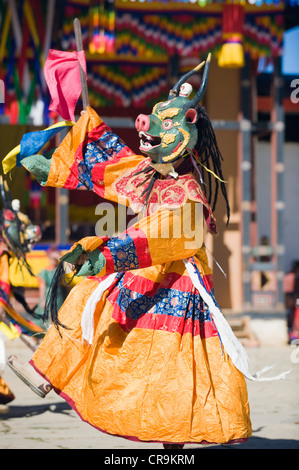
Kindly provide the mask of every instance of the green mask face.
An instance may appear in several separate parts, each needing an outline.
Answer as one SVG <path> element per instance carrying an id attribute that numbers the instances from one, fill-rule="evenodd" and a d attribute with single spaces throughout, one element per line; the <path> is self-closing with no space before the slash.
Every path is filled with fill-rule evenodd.
<path id="1" fill-rule="evenodd" d="M 181 96 L 155 105 L 151 115 L 147 116 L 143 115 L 138 116 L 135 123 L 140 139 L 140 150 L 148 156 L 156 163 L 171 163 L 182 157 L 186 150 L 192 150 L 197 142 L 197 130 L 196 126 L 197 114 L 194 108 L 186 108 L 190 102 L 188 98 Z"/>
<path id="2" fill-rule="evenodd" d="M 135 121 L 135 126 L 140 138 L 140 150 L 152 159 L 152 163 L 169 164 L 181 158 L 186 155 L 196 146 L 198 135 L 196 124 L 197 118 L 196 106 L 202 98 L 206 89 L 210 59 L 210 54 L 205 65 L 201 87 L 191 101 L 188 97 L 192 90 L 192 86 L 185 82 L 193 73 L 197 72 L 205 63 L 201 64 L 181 78 L 170 92 L 167 101 L 156 104 L 153 109 L 152 114 L 148 115 L 140 114 Z"/>

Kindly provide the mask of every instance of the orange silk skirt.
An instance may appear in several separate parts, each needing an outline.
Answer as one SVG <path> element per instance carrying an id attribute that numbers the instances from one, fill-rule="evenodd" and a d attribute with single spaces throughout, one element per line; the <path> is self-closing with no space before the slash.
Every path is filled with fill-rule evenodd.
<path id="1" fill-rule="evenodd" d="M 30 362 L 52 385 L 57 393 L 69 403 L 84 421 L 104 432 L 134 440 L 179 443 L 224 443 L 243 440 L 252 436 L 246 383 L 243 375 L 233 364 L 223 348 L 217 332 L 203 304 L 198 301 L 198 293 L 194 288 L 182 262 L 177 261 L 166 265 L 137 270 L 120 275 L 97 304 L 94 315 L 94 336 L 92 346 L 82 341 L 81 318 L 87 300 L 102 279 L 95 277 L 87 278 L 73 288 L 59 313 L 59 320 L 69 329 L 51 327 Z M 204 262 L 197 261 L 206 286 L 211 287 L 212 276 Z"/>

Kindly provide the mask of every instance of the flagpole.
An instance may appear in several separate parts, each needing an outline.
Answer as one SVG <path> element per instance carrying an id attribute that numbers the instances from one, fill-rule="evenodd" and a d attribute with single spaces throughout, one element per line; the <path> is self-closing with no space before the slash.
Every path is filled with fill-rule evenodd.
<path id="1" fill-rule="evenodd" d="M 88 105 L 89 107 L 89 101 L 88 92 L 87 81 L 85 73 L 80 63 L 79 64 L 80 74 L 82 93 L 83 109 L 85 110 Z M 83 51 L 83 45 L 81 27 L 80 22 L 78 18 L 75 18 L 74 23 L 74 27 L 75 37 L 77 52 Z"/>

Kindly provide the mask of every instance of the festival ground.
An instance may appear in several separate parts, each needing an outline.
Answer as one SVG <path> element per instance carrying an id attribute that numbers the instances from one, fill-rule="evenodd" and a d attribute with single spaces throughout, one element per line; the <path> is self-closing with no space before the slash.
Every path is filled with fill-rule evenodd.
<path id="1" fill-rule="evenodd" d="M 16 377 L 11 370 L 7 367 L 3 376 L 13 391 L 16 397 L 10 406 L 10 412 L 6 415 L 0 415 L 0 449 L 115 449 L 124 450 L 135 449 L 162 450 L 162 445 L 157 443 L 147 443 L 135 442 L 101 433 L 82 421 L 64 400 L 52 392 L 44 399 L 39 398 Z M 270 382 L 253 382 L 247 381 L 250 401 L 253 430 L 253 436 L 247 443 L 230 445 L 186 445 L 184 448 L 196 451 L 200 449 L 299 449 L 299 347 L 285 346 L 276 347 L 261 347 L 248 349 L 251 371 L 257 371 L 267 365 L 275 365 L 272 374 L 287 370 L 292 369 L 286 380 Z M 6 341 L 6 355 L 13 353 L 24 359 L 31 358 L 31 351 L 18 339 L 11 341 Z"/>

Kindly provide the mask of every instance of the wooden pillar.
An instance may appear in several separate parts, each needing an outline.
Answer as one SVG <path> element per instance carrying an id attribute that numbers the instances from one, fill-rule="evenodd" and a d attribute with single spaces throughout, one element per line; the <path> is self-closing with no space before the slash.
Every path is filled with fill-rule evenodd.
<path id="1" fill-rule="evenodd" d="M 274 248 L 274 261 L 276 265 L 276 277 L 277 295 L 276 304 L 277 309 L 284 310 L 283 280 L 285 268 L 284 224 L 284 219 L 283 221 L 285 202 L 284 204 L 283 182 L 285 166 L 284 161 L 284 131 L 285 125 L 284 121 L 283 98 L 283 78 L 281 74 L 281 59 L 277 57 L 274 61 L 274 72 L 272 90 L 273 104 L 271 114 L 272 129 L 271 140 L 271 182 L 272 186 L 271 191 L 272 199 L 271 230 L 272 245 Z"/>
<path id="2" fill-rule="evenodd" d="M 64 188 L 56 188 L 55 193 L 55 241 L 56 245 L 64 245 L 68 243 L 70 229 L 69 231 L 69 190 Z M 65 129 L 58 134 L 56 138 L 56 147 L 60 144 L 67 133 L 69 129 Z"/>
<path id="3" fill-rule="evenodd" d="M 69 213 L 68 209 L 69 203 L 69 191 L 64 188 L 56 188 L 55 195 L 56 200 L 55 201 L 55 241 L 56 245 L 64 245 L 68 243 L 69 235 Z"/>
<path id="4" fill-rule="evenodd" d="M 250 77 L 250 59 L 247 57 L 241 72 L 241 104 L 240 127 L 240 172 L 241 194 L 241 230 L 242 244 L 243 276 L 242 280 L 243 290 L 243 312 L 251 309 L 251 246 L 251 207 L 252 203 L 251 184 L 251 178 L 252 166 L 251 162 L 252 148 L 251 96 Z"/>
<path id="5" fill-rule="evenodd" d="M 209 254 L 209 261 L 213 271 L 216 298 L 221 299 L 221 306 L 222 310 L 238 312 L 242 311 L 242 268 L 240 221 L 239 176 L 238 171 L 239 167 L 238 160 L 238 143 L 239 125 L 238 118 L 240 110 L 240 95 L 239 90 L 241 69 L 225 69 L 218 66 L 217 61 L 212 59 L 208 85 L 204 104 L 214 127 L 219 148 L 223 156 L 223 172 L 224 178 L 227 182 L 227 189 L 231 212 L 230 223 L 226 226 L 226 209 L 223 197 L 219 193 L 215 215 L 220 235 L 216 238 L 206 235 L 206 245 L 227 276 L 226 279 Z"/>

